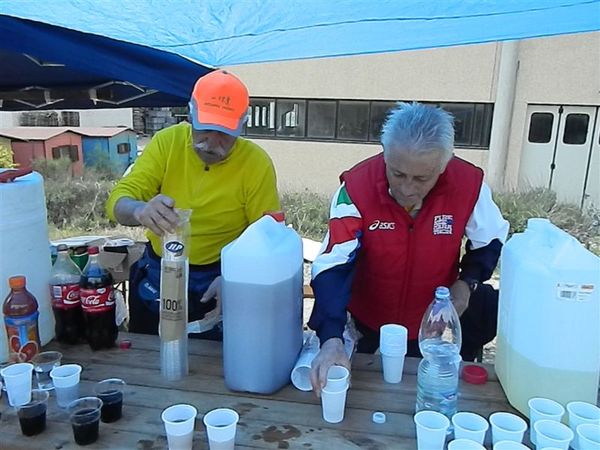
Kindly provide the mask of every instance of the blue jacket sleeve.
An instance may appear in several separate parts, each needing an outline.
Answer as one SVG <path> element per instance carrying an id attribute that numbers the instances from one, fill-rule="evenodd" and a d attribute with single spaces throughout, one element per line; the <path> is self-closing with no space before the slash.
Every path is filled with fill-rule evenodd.
<path id="1" fill-rule="evenodd" d="M 470 240 L 466 244 L 466 251 L 460 262 L 460 279 L 471 279 L 479 282 L 483 282 L 489 279 L 493 273 L 499 259 L 502 247 L 502 242 L 498 239 L 494 239 L 486 246 L 475 249 L 471 249 Z"/>

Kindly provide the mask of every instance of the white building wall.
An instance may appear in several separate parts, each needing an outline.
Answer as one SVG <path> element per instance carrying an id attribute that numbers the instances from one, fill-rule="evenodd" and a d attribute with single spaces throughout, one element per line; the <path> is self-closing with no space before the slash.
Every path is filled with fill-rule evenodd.
<path id="1" fill-rule="evenodd" d="M 122 108 L 118 109 L 109 109 L 87 110 L 77 110 L 80 115 L 80 126 L 85 127 L 103 127 L 108 126 L 112 127 L 119 126 L 133 128 L 133 112 L 132 108 Z"/>
<path id="2" fill-rule="evenodd" d="M 8 112 L 0 112 L 0 128 L 8 128 L 16 126 L 18 126 L 18 113 Z"/>

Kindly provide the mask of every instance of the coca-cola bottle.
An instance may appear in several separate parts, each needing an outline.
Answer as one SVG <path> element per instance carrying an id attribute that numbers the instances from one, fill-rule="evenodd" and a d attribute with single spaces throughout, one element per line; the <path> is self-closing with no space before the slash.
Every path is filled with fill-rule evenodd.
<path id="1" fill-rule="evenodd" d="M 81 303 L 86 322 L 86 334 L 89 345 L 94 350 L 113 347 L 118 335 L 118 331 L 115 320 L 115 304 L 113 292 L 113 278 L 109 271 L 102 266 L 98 259 L 99 247 L 89 247 L 88 252 L 89 259 L 82 272 L 80 283 L 80 291 Z"/>
<path id="2" fill-rule="evenodd" d="M 85 339 L 85 324 L 80 299 L 80 289 L 81 271 L 77 265 L 71 260 L 67 246 L 62 244 L 57 247 L 57 258 L 52 268 L 49 283 L 52 302 L 52 307 L 55 319 L 55 334 L 58 341 L 63 343 L 74 344 L 78 343 L 81 339 Z"/>

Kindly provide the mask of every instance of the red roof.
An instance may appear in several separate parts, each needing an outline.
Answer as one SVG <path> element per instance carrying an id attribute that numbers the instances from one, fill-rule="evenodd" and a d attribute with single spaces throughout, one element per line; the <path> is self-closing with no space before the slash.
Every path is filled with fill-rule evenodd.
<path id="1" fill-rule="evenodd" d="M 83 136 L 92 137 L 112 137 L 125 131 L 133 131 L 129 128 L 125 127 L 40 127 L 25 126 L 21 127 L 0 128 L 0 135 L 7 138 L 30 141 L 31 140 L 47 140 L 60 134 L 67 132 L 72 132 Z"/>

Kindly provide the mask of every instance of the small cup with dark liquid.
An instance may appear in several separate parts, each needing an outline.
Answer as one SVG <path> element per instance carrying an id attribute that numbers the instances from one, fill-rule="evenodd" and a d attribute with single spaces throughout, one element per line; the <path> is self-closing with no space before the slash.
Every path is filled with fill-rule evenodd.
<path id="1" fill-rule="evenodd" d="M 123 380 L 116 378 L 110 378 L 96 383 L 94 387 L 94 393 L 98 398 L 102 400 L 103 404 L 101 411 L 101 418 L 102 422 L 109 423 L 114 422 L 120 419 L 122 415 L 123 393 L 126 384 Z"/>
<path id="2" fill-rule="evenodd" d="M 33 436 L 42 433 L 46 427 L 46 417 L 47 405 L 49 393 L 45 390 L 36 389 L 31 391 L 31 401 L 23 405 L 17 406 L 17 413 L 22 433 L 26 436 Z"/>
<path id="3" fill-rule="evenodd" d="M 67 408 L 72 426 L 75 442 L 79 445 L 86 445 L 94 443 L 98 439 L 99 431 L 99 426 L 102 404 L 102 400 L 96 397 L 82 397 L 70 403 Z"/>

